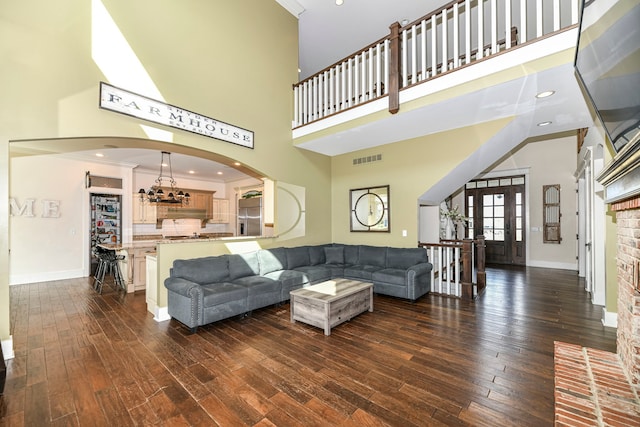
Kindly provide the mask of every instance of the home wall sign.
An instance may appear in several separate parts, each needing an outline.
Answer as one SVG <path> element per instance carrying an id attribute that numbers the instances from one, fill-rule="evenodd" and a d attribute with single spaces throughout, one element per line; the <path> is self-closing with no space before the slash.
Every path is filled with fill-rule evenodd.
<path id="1" fill-rule="evenodd" d="M 155 123 L 183 130 L 254 149 L 254 133 L 249 131 L 197 113 L 115 87 L 101 81 L 100 86 L 100 108 L 149 121 Z"/>
<path id="2" fill-rule="evenodd" d="M 10 198 L 10 216 L 35 217 L 34 211 L 36 200 L 31 198 L 25 199 L 24 203 L 21 206 L 14 198 Z M 42 205 L 41 218 L 60 218 L 61 215 L 60 210 L 60 200 L 42 200 Z"/>

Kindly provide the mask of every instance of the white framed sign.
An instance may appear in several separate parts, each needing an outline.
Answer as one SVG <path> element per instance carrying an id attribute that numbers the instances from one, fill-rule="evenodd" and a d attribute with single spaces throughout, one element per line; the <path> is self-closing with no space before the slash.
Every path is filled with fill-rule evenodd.
<path id="1" fill-rule="evenodd" d="M 248 130 L 178 107 L 137 94 L 116 87 L 100 81 L 100 108 L 149 121 L 155 123 L 213 138 L 254 149 L 254 133 Z"/>

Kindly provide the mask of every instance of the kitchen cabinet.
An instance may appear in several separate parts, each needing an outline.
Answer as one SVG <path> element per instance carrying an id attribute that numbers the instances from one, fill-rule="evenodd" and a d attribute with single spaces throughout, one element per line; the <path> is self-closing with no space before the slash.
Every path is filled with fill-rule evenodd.
<path id="1" fill-rule="evenodd" d="M 146 247 L 132 248 L 129 253 L 129 261 L 132 267 L 132 283 L 135 291 L 144 290 L 146 286 L 146 256 L 150 254 L 155 254 L 156 250 L 155 246 L 150 246 Z"/>
<path id="2" fill-rule="evenodd" d="M 139 193 L 134 193 L 132 200 L 133 209 L 132 216 L 134 224 L 155 224 L 157 219 L 157 208 L 155 204 L 149 202 L 146 198 L 141 201 Z"/>
<path id="3" fill-rule="evenodd" d="M 229 199 L 221 199 L 213 198 L 212 207 L 212 215 L 210 223 L 229 223 L 230 214 L 229 213 Z"/>
<path id="4" fill-rule="evenodd" d="M 206 218 L 212 218 L 212 205 L 213 193 L 209 192 L 195 192 L 191 194 L 190 207 L 197 209 L 204 209 Z"/>

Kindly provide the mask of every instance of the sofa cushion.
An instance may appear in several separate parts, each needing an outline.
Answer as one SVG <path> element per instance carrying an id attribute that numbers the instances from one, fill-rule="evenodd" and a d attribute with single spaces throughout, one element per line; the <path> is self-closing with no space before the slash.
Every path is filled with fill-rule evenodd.
<path id="1" fill-rule="evenodd" d="M 359 249 L 358 262 L 359 265 L 366 265 L 373 266 L 386 267 L 386 261 L 387 247 L 378 247 L 374 246 L 360 245 Z"/>
<path id="2" fill-rule="evenodd" d="M 320 264 L 315 266 L 304 266 L 296 268 L 295 271 L 299 271 L 305 274 L 309 283 L 315 283 L 317 282 L 331 279 L 332 275 L 332 271 L 330 267 L 321 266 Z"/>
<path id="3" fill-rule="evenodd" d="M 428 262 L 427 251 L 422 248 L 393 248 L 391 247 L 387 249 L 386 267 L 392 268 L 405 269 L 420 263 Z"/>
<path id="4" fill-rule="evenodd" d="M 229 260 L 229 280 L 233 281 L 238 278 L 249 276 L 260 275 L 260 267 L 257 252 L 252 252 L 240 254 L 233 254 L 228 256 Z"/>
<path id="5" fill-rule="evenodd" d="M 270 249 L 263 249 L 258 251 L 258 256 L 260 268 L 260 275 L 265 275 L 272 272 L 287 269 L 287 260 L 286 255 L 285 248 L 274 248 Z"/>
<path id="6" fill-rule="evenodd" d="M 301 286 L 305 284 L 309 283 L 307 276 L 303 272 L 299 271 L 291 270 L 281 270 L 265 274 L 265 277 L 275 280 L 280 280 L 283 289 L 287 289 Z"/>
<path id="7" fill-rule="evenodd" d="M 324 247 L 325 257 L 325 264 L 344 264 L 344 247 L 339 246 L 337 247 Z"/>
<path id="8" fill-rule="evenodd" d="M 310 265 L 317 265 L 324 264 L 326 260 L 325 256 L 325 252 L 324 250 L 325 246 L 309 246 L 309 251 Z"/>
<path id="9" fill-rule="evenodd" d="M 344 263 L 347 264 L 359 264 L 359 245 L 344 245 Z"/>
<path id="10" fill-rule="evenodd" d="M 350 266 L 346 266 L 344 270 L 344 274 L 345 278 L 359 279 L 368 281 L 372 280 L 373 273 L 383 269 L 383 268 L 378 266 L 362 265 L 352 265 Z"/>
<path id="11" fill-rule="evenodd" d="M 172 270 L 172 276 L 186 279 L 199 284 L 206 284 L 227 281 L 229 277 L 228 262 L 228 255 L 222 255 L 218 256 L 211 256 L 184 260 L 180 259 L 174 260 Z"/>
<path id="12" fill-rule="evenodd" d="M 247 298 L 248 294 L 246 287 L 236 284 L 225 282 L 220 283 L 215 283 L 202 286 L 203 298 L 203 303 L 204 307 L 211 307 L 217 305 L 228 303 L 233 301 L 244 300 Z"/>
<path id="13" fill-rule="evenodd" d="M 287 266 L 288 269 L 294 269 L 301 266 L 309 266 L 310 262 L 309 251 L 307 246 L 302 246 L 300 247 L 296 247 L 286 248 Z"/>

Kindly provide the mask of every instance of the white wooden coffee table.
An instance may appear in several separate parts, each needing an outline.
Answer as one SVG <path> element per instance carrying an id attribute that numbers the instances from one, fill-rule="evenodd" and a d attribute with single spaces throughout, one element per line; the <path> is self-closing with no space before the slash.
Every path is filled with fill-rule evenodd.
<path id="1" fill-rule="evenodd" d="M 290 301 L 291 323 L 298 321 L 324 329 L 325 335 L 329 336 L 332 328 L 366 311 L 373 312 L 373 284 L 350 279 L 335 279 L 307 287 L 294 290 L 290 292 Z"/>

